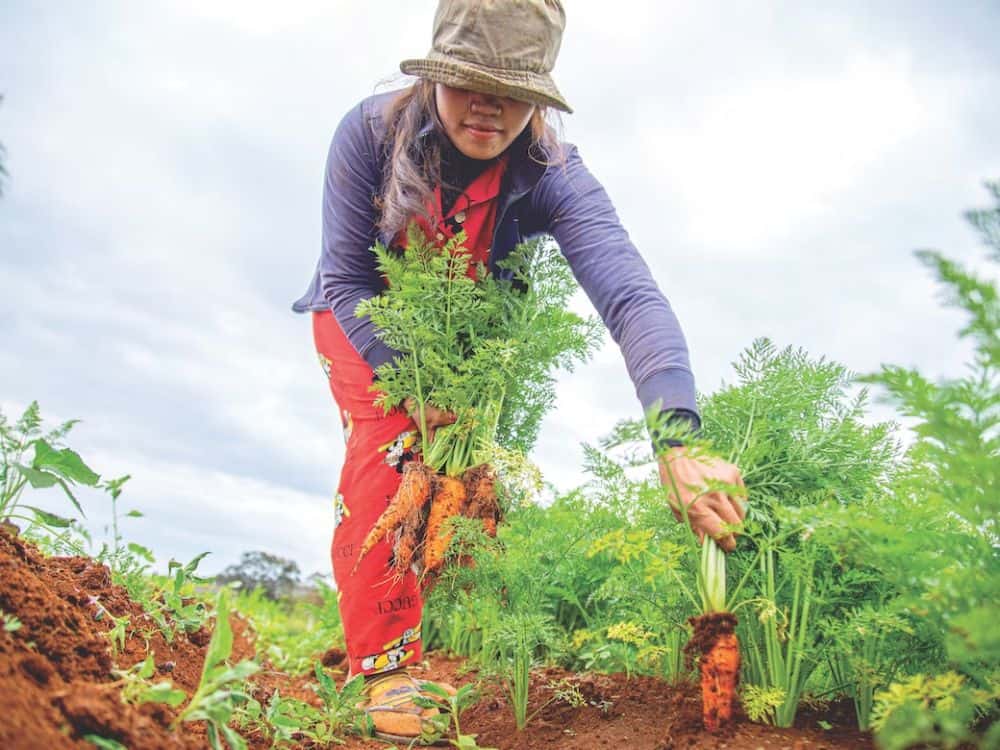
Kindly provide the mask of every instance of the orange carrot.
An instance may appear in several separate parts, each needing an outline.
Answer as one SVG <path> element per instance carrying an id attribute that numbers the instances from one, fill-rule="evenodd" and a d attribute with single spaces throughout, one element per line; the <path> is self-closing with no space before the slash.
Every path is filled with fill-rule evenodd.
<path id="1" fill-rule="evenodd" d="M 437 491 L 431 504 L 427 525 L 424 549 L 424 575 L 435 572 L 441 567 L 453 534 L 452 529 L 445 527 L 448 519 L 460 513 L 466 497 L 466 489 L 462 481 L 453 477 L 439 476 Z"/>
<path id="2" fill-rule="evenodd" d="M 497 523 L 500 516 L 500 510 L 495 491 L 495 481 L 491 467 L 484 464 L 467 470 L 462 479 L 466 485 L 468 500 L 468 507 L 465 515 L 471 518 L 482 519 L 485 533 L 492 537 L 496 536 Z"/>
<path id="3" fill-rule="evenodd" d="M 396 575 L 399 579 L 405 574 L 411 563 L 420 543 L 421 529 L 425 521 L 423 507 L 414 507 L 401 523 L 398 537 L 394 546 L 393 556 Z"/>
<path id="4" fill-rule="evenodd" d="M 720 636 L 713 647 L 704 657 L 700 665 L 703 706 L 703 719 L 706 730 L 713 733 L 731 720 L 740 664 L 739 645 L 735 634 L 731 633 Z"/>
<path id="5" fill-rule="evenodd" d="M 716 732 L 731 720 L 735 701 L 740 665 L 739 643 L 735 633 L 736 617 L 729 612 L 713 612 L 690 620 L 694 630 L 691 641 L 686 648 L 687 652 L 700 651 L 699 666 L 703 708 L 702 712 L 704 725 L 707 731 Z"/>
<path id="6" fill-rule="evenodd" d="M 401 481 L 395 495 L 364 540 L 359 555 L 352 572 L 356 571 L 361 561 L 381 539 L 400 524 L 415 508 L 418 512 L 431 496 L 431 485 L 434 478 L 434 472 L 422 462 L 412 461 L 405 464 Z"/>

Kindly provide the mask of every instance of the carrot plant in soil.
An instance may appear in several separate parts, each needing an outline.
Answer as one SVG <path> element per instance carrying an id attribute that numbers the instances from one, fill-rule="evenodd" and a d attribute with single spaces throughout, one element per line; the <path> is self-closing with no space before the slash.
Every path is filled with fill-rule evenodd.
<path id="1" fill-rule="evenodd" d="M 428 645 L 470 658 L 481 679 L 497 684 L 506 696 L 517 730 L 524 730 L 546 704 L 529 705 L 532 671 L 543 664 L 564 663 L 570 648 L 567 637 L 573 624 L 586 624 L 589 613 L 586 602 L 588 585 L 599 585 L 601 577 L 591 577 L 588 567 L 598 568 L 583 556 L 589 540 L 606 527 L 610 519 L 603 513 L 589 514 L 563 499 L 547 509 L 525 502 L 525 496 L 509 496 L 510 513 L 497 539 L 490 538 L 473 524 L 459 523 L 452 545 L 455 554 L 473 561 L 471 565 L 448 567 L 426 601 L 424 627 Z M 554 691 L 552 700 L 560 700 Z"/>
<path id="2" fill-rule="evenodd" d="M 882 747 L 895 750 L 917 746 L 955 747 L 964 742 L 987 748 L 1000 747 L 1000 631 L 997 627 L 1000 576 L 1000 371 L 1000 181 L 987 184 L 993 206 L 965 214 L 987 249 L 987 260 L 976 272 L 930 250 L 916 255 L 937 277 L 945 303 L 963 312 L 965 322 L 959 334 L 972 348 L 963 375 L 934 382 L 914 368 L 887 365 L 864 380 L 881 388 L 882 397 L 910 421 L 915 438 L 887 495 L 849 511 L 829 502 L 815 525 L 816 534 L 843 559 L 864 560 L 881 582 L 882 599 L 865 603 L 857 612 L 858 626 L 844 644 L 856 647 L 841 660 L 862 673 L 854 696 L 860 712 L 875 729 Z"/>
<path id="3" fill-rule="evenodd" d="M 963 741 L 996 746 L 997 655 L 994 633 L 998 548 L 995 526 L 998 453 L 998 295 L 994 284 L 931 252 L 921 254 L 950 290 L 949 301 L 967 311 L 970 320 L 963 332 L 977 347 L 966 378 L 933 384 L 914 371 L 893 367 L 863 379 L 884 386 L 906 416 L 917 419 L 917 442 L 902 456 L 892 423 L 875 424 L 866 416 L 867 393 L 842 366 L 791 348 L 780 350 L 766 340 L 755 341 L 735 363 L 736 382 L 700 399 L 705 444 L 740 465 L 748 488 L 749 515 L 736 551 L 727 558 L 728 610 L 740 613 L 740 701 L 750 719 L 789 727 L 804 701 L 813 706 L 846 698 L 854 703 L 858 727 L 875 729 L 883 746 L 903 749 L 922 742 L 949 748 Z M 641 421 L 620 423 L 600 447 L 586 447 L 590 484 L 557 498 L 549 507 L 514 508 L 497 544 L 475 551 L 476 568 L 455 571 L 452 582 L 430 599 L 428 629 L 435 641 L 486 663 L 501 620 L 515 611 L 520 597 L 553 628 L 535 658 L 578 668 L 624 669 L 683 679 L 691 675 L 676 653 L 691 632 L 687 620 L 705 607 L 689 582 L 698 580 L 702 550 L 691 545 L 688 531 L 664 512 L 663 495 Z M 998 260 L 1000 207 L 969 214 Z M 540 582 L 527 597 L 519 581 Z"/>
<path id="4" fill-rule="evenodd" d="M 586 359 L 598 343 L 601 330 L 596 321 L 583 319 L 564 308 L 577 286 L 557 247 L 551 241 L 535 240 L 518 246 L 494 276 L 481 266 L 471 267 L 463 232 L 438 247 L 414 222 L 409 228 L 407 249 L 400 251 L 375 245 L 376 263 L 388 286 L 383 293 L 359 304 L 356 315 L 370 318 L 380 338 L 400 355 L 377 370 L 374 401 L 388 412 L 412 402 L 420 437 L 420 459 L 406 465 L 399 490 L 363 544 L 359 561 L 381 538 L 393 533 L 396 574 L 400 574 L 415 562 L 425 578 L 438 574 L 452 535 L 451 518 L 461 515 L 480 519 L 487 532 L 494 535 L 501 511 L 496 494 L 495 458 L 525 450 L 535 438 L 542 415 L 554 401 L 554 370 Z M 456 415 L 456 423 L 437 429 L 432 442 L 425 419 L 429 404 Z"/>
<path id="5" fill-rule="evenodd" d="M 723 571 L 711 547 L 698 545 L 687 526 L 676 523 L 668 509 L 642 421 L 620 423 L 601 446 L 585 448 L 591 482 L 544 507 L 515 503 L 497 541 L 476 540 L 473 533 L 455 539 L 456 552 L 474 558 L 475 566 L 450 571 L 429 599 L 426 629 L 429 641 L 472 657 L 485 673 L 496 673 L 513 686 L 525 663 L 504 647 L 510 624 L 532 623 L 519 648 L 532 664 L 549 663 L 687 679 L 690 675 L 682 650 L 692 634 L 690 619 L 713 609 L 740 614 L 743 709 L 755 719 L 788 727 L 807 694 L 811 701 L 843 695 L 854 674 L 835 683 L 828 667 L 823 640 L 830 627 L 853 616 L 859 604 L 886 598 L 886 588 L 870 565 L 845 561 L 811 532 L 809 514 L 828 500 L 849 508 L 877 496 L 891 475 L 895 446 L 887 426 L 864 423 L 864 394 L 851 395 L 849 375 L 841 366 L 760 340 L 735 363 L 739 381 L 701 399 L 705 438 L 719 454 L 734 458 L 745 471 L 750 507 L 746 529 Z M 528 718 L 517 702 L 517 691 L 510 690 L 513 711 Z M 893 641 L 897 654 L 911 644 L 906 639 Z"/>
<path id="6" fill-rule="evenodd" d="M 741 692 L 744 708 L 753 718 L 789 727 L 814 675 L 815 693 L 824 693 L 825 676 L 815 672 L 824 662 L 822 653 L 823 623 L 843 618 L 850 605 L 874 594 L 879 585 L 871 569 L 838 567 L 831 550 L 822 548 L 809 533 L 809 517 L 813 507 L 831 498 L 848 507 L 877 494 L 890 475 L 895 448 L 887 425 L 868 426 L 863 422 L 865 394 L 849 395 L 850 379 L 844 368 L 791 349 L 779 350 L 766 340 L 757 340 L 735 363 L 737 382 L 699 400 L 704 426 L 696 450 L 709 450 L 739 465 L 747 486 L 748 517 L 736 551 L 723 560 L 710 543 L 699 548 L 663 525 L 663 502 L 655 494 L 656 478 L 650 473 L 638 507 L 632 511 L 648 542 L 640 547 L 625 534 L 608 537 L 594 547 L 635 570 L 636 596 L 651 597 L 669 584 L 686 591 L 687 581 L 697 580 L 699 595 L 685 596 L 689 614 L 704 617 L 705 611 L 742 612 L 737 631 L 741 645 Z M 603 459 L 621 472 L 650 464 L 652 457 L 642 450 L 645 431 L 640 423 L 622 423 L 605 442 Z M 692 624 L 721 622 L 724 633 L 736 626 L 732 615 L 715 615 Z M 712 700 L 706 702 L 706 723 L 713 726 L 710 708 Z M 699 666 L 711 665 L 702 653 Z M 727 579 L 730 590 L 728 601 L 724 594 Z M 696 629 L 694 644 L 703 643 Z"/>

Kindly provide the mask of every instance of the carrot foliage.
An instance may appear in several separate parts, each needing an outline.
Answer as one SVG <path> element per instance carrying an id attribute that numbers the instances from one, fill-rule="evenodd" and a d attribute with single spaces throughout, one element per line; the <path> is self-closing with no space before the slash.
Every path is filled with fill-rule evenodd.
<path id="1" fill-rule="evenodd" d="M 455 477 L 467 468 L 487 460 L 494 445 L 526 452 L 534 443 L 543 414 L 555 402 L 554 370 L 584 361 L 600 342 L 601 326 L 595 319 L 585 319 L 565 309 L 577 286 L 557 246 L 549 239 L 535 239 L 519 245 L 506 260 L 500 262 L 501 273 L 493 276 L 480 266 L 472 279 L 464 232 L 439 247 L 428 239 L 418 225 L 410 224 L 407 250 L 399 251 L 379 245 L 372 248 L 387 286 L 382 294 L 360 303 L 355 314 L 370 317 L 384 343 L 401 354 L 377 370 L 377 403 L 388 412 L 407 398 L 415 398 L 424 461 L 436 470 Z M 437 431 L 433 444 L 428 443 L 424 409 L 429 404 L 456 413 L 457 423 Z"/>

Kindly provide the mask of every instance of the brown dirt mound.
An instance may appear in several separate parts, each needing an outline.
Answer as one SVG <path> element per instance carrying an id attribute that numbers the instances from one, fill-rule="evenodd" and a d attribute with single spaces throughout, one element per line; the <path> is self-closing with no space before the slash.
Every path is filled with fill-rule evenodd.
<path id="1" fill-rule="evenodd" d="M 14 630 L 0 629 L 0 745 L 5 750 L 49 748 L 94 749 L 83 737 L 93 733 L 141 750 L 205 748 L 203 728 L 185 725 L 180 732 L 170 732 L 167 727 L 176 714 L 171 709 L 150 705 L 139 707 L 123 704 L 111 668 L 127 669 L 153 652 L 159 673 L 190 694 L 199 681 L 209 630 L 178 635 L 168 644 L 142 610 L 122 588 L 111 584 L 109 569 L 83 557 L 44 557 L 31 545 L 0 528 L 0 611 L 19 620 L 22 626 Z M 100 609 L 116 617 L 129 616 L 133 627 L 123 653 L 112 659 L 106 633 L 115 625 Z M 244 623 L 234 618 L 234 657 L 245 658 L 254 653 Z"/>

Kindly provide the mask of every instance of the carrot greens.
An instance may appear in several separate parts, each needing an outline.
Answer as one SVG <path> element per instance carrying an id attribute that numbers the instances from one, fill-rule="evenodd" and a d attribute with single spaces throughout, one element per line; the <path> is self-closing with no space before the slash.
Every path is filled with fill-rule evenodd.
<path id="1" fill-rule="evenodd" d="M 498 275 L 487 274 L 482 265 L 473 269 L 478 280 L 471 277 L 464 232 L 437 247 L 414 222 L 408 229 L 408 248 L 402 252 L 379 245 L 372 248 L 388 287 L 382 294 L 360 303 L 356 315 L 369 316 L 382 340 L 401 355 L 377 370 L 377 404 L 389 412 L 408 398 L 414 398 L 424 463 L 439 472 L 456 477 L 472 466 L 488 461 L 495 445 L 527 452 L 535 441 L 542 416 L 555 400 L 553 369 L 584 361 L 599 343 L 602 328 L 596 319 L 587 320 L 565 309 L 577 286 L 557 246 L 551 240 L 535 239 L 518 246 L 508 259 L 500 262 Z M 437 430 L 433 443 L 427 438 L 426 408 L 429 404 L 456 414 L 457 423 Z"/>

